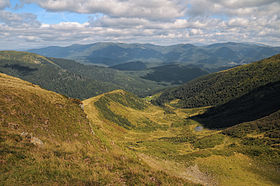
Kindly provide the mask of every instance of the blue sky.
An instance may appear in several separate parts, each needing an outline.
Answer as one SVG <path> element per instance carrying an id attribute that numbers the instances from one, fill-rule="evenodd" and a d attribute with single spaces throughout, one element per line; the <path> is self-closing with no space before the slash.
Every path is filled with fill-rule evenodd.
<path id="1" fill-rule="evenodd" d="M 162 45 L 168 45 L 182 43 L 195 43 L 206 44 L 231 41 L 234 42 L 250 42 L 276 46 L 280 46 L 280 0 L 233 0 L 229 1 L 211 0 L 106 0 L 106 1 L 94 0 L 0 0 L 0 50 L 9 49 L 19 49 L 34 48 L 57 45 L 60 46 L 65 46 L 73 44 L 86 44 L 103 41 L 133 43 L 150 43 Z"/>
<path id="2" fill-rule="evenodd" d="M 74 22 L 83 23 L 87 22 L 90 16 L 96 16 L 94 15 L 84 14 L 69 12 L 65 11 L 61 12 L 51 12 L 47 11 L 36 4 L 32 3 L 33 4 L 23 4 L 18 0 L 10 0 L 10 7 L 7 7 L 6 10 L 15 13 L 32 13 L 36 15 L 38 20 L 42 23 L 49 24 L 57 24 L 61 22 Z"/>

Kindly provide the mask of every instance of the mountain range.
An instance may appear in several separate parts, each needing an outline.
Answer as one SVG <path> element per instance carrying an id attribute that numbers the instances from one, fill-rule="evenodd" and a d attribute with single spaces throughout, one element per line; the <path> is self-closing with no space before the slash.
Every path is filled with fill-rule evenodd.
<path id="1" fill-rule="evenodd" d="M 168 63 L 191 64 L 198 64 L 207 67 L 214 67 L 238 65 L 255 61 L 274 55 L 280 52 L 280 47 L 272 47 L 268 46 L 244 43 L 237 43 L 229 42 L 227 43 L 219 43 L 203 46 L 197 46 L 190 44 L 182 44 L 167 46 L 163 46 L 148 44 L 136 44 L 114 43 L 97 43 L 85 45 L 79 45 L 77 44 L 65 47 L 53 46 L 44 48 L 27 50 L 30 52 L 49 57 L 66 58 L 75 60 L 84 63 L 103 64 L 101 65 L 112 66 L 123 63 L 139 61 L 146 63 L 149 66 L 157 66 Z"/>

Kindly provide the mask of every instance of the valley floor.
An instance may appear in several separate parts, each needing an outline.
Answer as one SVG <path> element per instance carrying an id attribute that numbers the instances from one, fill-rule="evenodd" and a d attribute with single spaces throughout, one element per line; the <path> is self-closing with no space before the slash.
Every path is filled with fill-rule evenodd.
<path id="1" fill-rule="evenodd" d="M 99 138 L 107 142 L 112 148 L 117 147 L 135 155 L 142 161 L 148 165 L 151 169 L 164 172 L 169 175 L 186 180 L 187 182 L 205 185 L 277 185 L 280 183 L 279 172 L 276 168 L 265 155 L 252 156 L 261 146 L 244 144 L 244 140 L 240 138 L 236 138 L 223 134 L 221 130 L 197 129 L 201 124 L 189 118 L 203 112 L 208 108 L 184 109 L 176 109 L 170 106 L 163 108 L 157 107 L 147 103 L 141 108 L 136 108 L 138 104 L 143 104 L 138 100 L 134 100 L 133 104 L 129 105 L 127 100 L 123 100 L 127 93 L 120 91 L 114 91 L 84 101 L 84 107 L 90 121 L 94 123 L 96 134 Z M 117 117 L 125 119 L 130 125 L 125 130 L 123 126 L 116 125 L 112 118 Z M 105 98 L 107 102 L 106 106 L 112 113 L 105 113 L 99 108 L 97 103 Z"/>

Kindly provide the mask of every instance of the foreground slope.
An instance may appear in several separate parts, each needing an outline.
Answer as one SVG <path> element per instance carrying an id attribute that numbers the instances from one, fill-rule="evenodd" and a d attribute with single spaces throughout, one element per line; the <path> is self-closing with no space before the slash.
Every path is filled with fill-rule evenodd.
<path id="1" fill-rule="evenodd" d="M 199 129 L 200 123 L 192 119 L 193 116 L 203 113 L 207 108 L 180 109 L 167 106 L 162 108 L 153 105 L 148 102 L 122 90 L 112 91 L 83 101 L 85 110 L 90 121 L 95 123 L 99 130 L 96 134 L 101 139 L 106 139 L 107 144 L 115 144 L 129 152 L 133 152 L 137 157 L 148 164 L 151 168 L 165 172 L 166 174 L 204 185 L 277 185 L 280 183 L 278 171 L 280 152 L 276 147 L 279 143 L 279 137 L 275 138 L 267 136 L 261 139 L 258 135 L 254 137 L 255 131 L 248 132 L 249 137 L 245 135 L 242 137 L 231 135 L 224 130 L 217 130 Z M 268 133 L 277 132 L 277 127 L 275 127 Z M 273 116 L 275 121 L 279 121 L 280 118 Z M 272 143 L 275 145 L 266 146 L 266 143 Z M 271 126 L 269 121 L 266 126 Z M 105 137 L 110 135 L 110 139 Z"/>
<path id="2" fill-rule="evenodd" d="M 0 51 L 0 72 L 15 76 L 39 85 L 44 88 L 67 96 L 81 99 L 85 99 L 102 93 L 121 88 L 132 92 L 138 95 L 143 96 L 151 93 L 164 87 L 155 82 L 131 76 L 115 70 L 107 68 L 95 66 L 86 66 L 71 60 L 48 58 L 35 54 L 26 52 L 6 51 Z"/>
<path id="3" fill-rule="evenodd" d="M 275 82 L 280 80 L 280 54 L 268 58 L 257 62 L 246 65 L 239 66 L 235 68 L 204 76 L 191 81 L 183 85 L 176 88 L 164 91 L 154 102 L 155 104 L 159 104 L 161 105 L 167 102 L 174 101 L 177 103 L 177 106 L 188 108 L 216 105 L 226 103 L 232 99 L 237 98 L 249 92 L 258 87 L 265 85 L 269 83 Z"/>
<path id="4" fill-rule="evenodd" d="M 53 92 L 45 90 L 31 83 L 0 73 L 0 173 L 0 185 L 97 185 L 115 184 L 118 185 L 152 184 L 156 185 L 161 184 L 170 185 L 187 183 L 186 181 L 156 170 L 152 170 L 147 164 L 138 160 L 132 153 L 128 152 L 116 145 L 107 143 L 108 136 L 101 140 L 95 133 L 99 134 L 97 126 L 89 121 L 86 116 L 81 107 L 81 102 L 75 99 L 68 98 Z"/>

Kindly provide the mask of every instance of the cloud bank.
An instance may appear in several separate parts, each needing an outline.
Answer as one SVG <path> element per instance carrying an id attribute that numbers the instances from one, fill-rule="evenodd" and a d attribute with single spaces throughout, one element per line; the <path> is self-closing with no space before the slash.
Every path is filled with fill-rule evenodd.
<path id="1" fill-rule="evenodd" d="M 21 0 L 21 4 L 23 8 L 29 5 L 35 5 L 47 13 L 56 14 L 66 12 L 75 12 L 77 15 L 86 14 L 89 20 L 85 22 L 61 21 L 57 23 L 47 23 L 42 20 L 39 21 L 36 11 L 19 13 L 6 8 L 12 4 L 8 1 L 0 0 L 0 43 L 1 49 L 26 48 L 30 48 L 53 45 L 58 45 L 62 46 L 69 45 L 76 43 L 84 44 L 105 41 L 134 43 L 138 42 L 143 43 L 150 43 L 166 45 L 180 43 L 202 43 L 207 44 L 211 43 L 232 41 L 237 42 L 253 42 L 280 46 L 280 0 L 274 0 L 186 0 L 108 0 L 104 1 L 98 0 Z"/>

